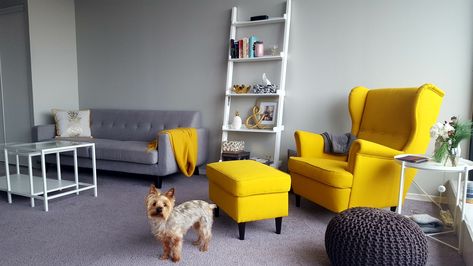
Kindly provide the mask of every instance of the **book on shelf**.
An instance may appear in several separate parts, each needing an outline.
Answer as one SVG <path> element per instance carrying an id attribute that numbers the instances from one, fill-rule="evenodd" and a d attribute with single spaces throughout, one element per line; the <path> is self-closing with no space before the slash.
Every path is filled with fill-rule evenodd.
<path id="1" fill-rule="evenodd" d="M 238 58 L 243 58 L 243 51 L 244 47 L 243 45 L 243 41 L 242 39 L 238 41 L 239 51 Z"/>
<path id="2" fill-rule="evenodd" d="M 409 162 L 412 163 L 421 163 L 426 162 L 430 159 L 427 157 L 415 155 L 405 155 L 407 156 L 399 157 L 398 160 Z"/>
<path id="3" fill-rule="evenodd" d="M 249 37 L 245 37 L 239 40 L 231 39 L 230 40 L 230 58 L 234 59 L 237 58 L 254 58 L 255 56 L 255 44 L 258 40 L 259 39 L 255 36 L 253 35 Z"/>
<path id="4" fill-rule="evenodd" d="M 247 58 L 249 57 L 248 44 L 248 40 L 249 42 L 248 38 L 244 37 L 246 38 L 241 39 L 243 40 L 243 57 L 241 58 Z"/>
<path id="5" fill-rule="evenodd" d="M 249 52 L 249 58 L 254 58 L 254 44 L 257 40 L 256 36 L 250 36 L 249 39 L 249 48 L 248 46 Z"/>

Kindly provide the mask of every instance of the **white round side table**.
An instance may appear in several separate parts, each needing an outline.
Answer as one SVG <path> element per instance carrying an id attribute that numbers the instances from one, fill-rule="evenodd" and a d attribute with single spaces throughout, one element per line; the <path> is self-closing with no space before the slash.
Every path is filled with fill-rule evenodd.
<path id="1" fill-rule="evenodd" d="M 401 169 L 399 187 L 399 191 L 397 213 L 401 215 L 402 209 L 402 202 L 403 198 L 404 178 L 405 168 L 411 168 L 421 170 L 447 172 L 458 173 L 456 200 L 456 208 L 461 204 L 461 213 L 458 233 L 459 235 L 459 241 L 458 248 L 432 237 L 431 238 L 439 242 L 458 250 L 461 254 L 462 250 L 462 223 L 465 217 L 467 186 L 469 170 L 473 170 L 473 161 L 464 159 L 460 159 L 457 166 L 445 166 L 441 163 L 436 162 L 429 158 L 429 160 L 425 162 L 415 163 L 402 160 L 403 157 L 408 156 L 415 156 L 428 157 L 424 155 L 412 154 L 402 154 L 394 157 L 395 161 L 401 164 Z M 462 198 L 460 200 L 460 194 L 462 194 Z M 434 234 L 428 234 L 428 236 L 432 236 Z M 464 181 L 462 184 L 462 178 Z"/>

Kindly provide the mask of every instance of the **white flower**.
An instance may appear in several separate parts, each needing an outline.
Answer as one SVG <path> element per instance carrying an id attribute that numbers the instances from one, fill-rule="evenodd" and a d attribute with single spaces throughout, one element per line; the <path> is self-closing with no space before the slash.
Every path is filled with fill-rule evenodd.
<path id="1" fill-rule="evenodd" d="M 455 130 L 450 124 L 446 122 L 442 123 L 440 122 L 438 122 L 432 126 L 430 130 L 430 136 L 435 139 L 441 138 L 442 141 L 445 141 L 449 139 L 449 132 Z"/>
<path id="2" fill-rule="evenodd" d="M 432 126 L 430 130 L 430 134 L 431 138 L 437 139 L 439 137 L 441 128 L 443 128 L 443 124 L 439 122 L 438 122 Z"/>
<path id="3" fill-rule="evenodd" d="M 445 123 L 443 127 L 440 132 L 440 136 L 445 140 L 447 140 L 449 138 L 449 134 L 448 134 L 450 131 L 454 131 L 455 130 L 449 123 Z"/>

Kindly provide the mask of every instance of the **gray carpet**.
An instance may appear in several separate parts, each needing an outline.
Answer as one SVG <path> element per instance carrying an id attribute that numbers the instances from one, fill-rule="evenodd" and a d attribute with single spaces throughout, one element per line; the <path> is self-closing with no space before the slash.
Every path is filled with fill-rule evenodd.
<path id="1" fill-rule="evenodd" d="M 144 208 L 144 199 L 151 181 L 145 177 L 105 172 L 99 172 L 98 198 L 94 198 L 92 191 L 82 192 L 80 196 L 72 195 L 50 201 L 48 214 L 42 210 L 42 202 L 37 200 L 37 207 L 30 208 L 28 199 L 21 197 L 13 197 L 14 201 L 11 205 L 6 202 L 6 193 L 0 192 L 0 265 L 139 265 L 174 264 L 170 261 L 164 262 L 158 259 L 162 246 L 151 236 Z M 224 212 L 214 221 L 213 238 L 208 252 L 202 253 L 190 243 L 196 236 L 191 230 L 186 236 L 180 265 L 330 265 L 324 246 L 324 237 L 326 226 L 334 214 L 303 199 L 302 208 L 296 208 L 291 193 L 289 215 L 283 219 L 282 235 L 274 234 L 275 228 L 274 219 L 249 223 L 246 228 L 246 240 L 239 241 L 237 225 Z M 195 176 L 188 178 L 181 175 L 172 175 L 164 180 L 164 188 L 176 187 L 177 203 L 193 199 L 207 199 L 208 184 L 205 176 Z M 428 265 L 464 265 L 462 258 L 454 250 L 429 240 L 429 254 Z M 433 210 L 432 204 L 406 201 L 405 212 L 409 213 L 413 210 Z M 66 170 L 62 177 L 72 177 L 71 171 Z M 87 172 L 82 171 L 81 178 L 87 181 Z"/>

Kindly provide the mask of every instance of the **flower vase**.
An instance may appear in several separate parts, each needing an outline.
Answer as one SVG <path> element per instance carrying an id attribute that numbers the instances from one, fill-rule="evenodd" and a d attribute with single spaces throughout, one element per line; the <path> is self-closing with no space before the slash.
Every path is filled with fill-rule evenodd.
<path id="1" fill-rule="evenodd" d="M 461 157 L 461 150 L 460 146 L 456 146 L 458 147 L 448 149 L 448 152 L 446 160 L 444 164 L 445 166 L 447 163 L 447 161 L 449 161 L 451 165 L 451 166 L 456 167 L 458 164 Z"/>

